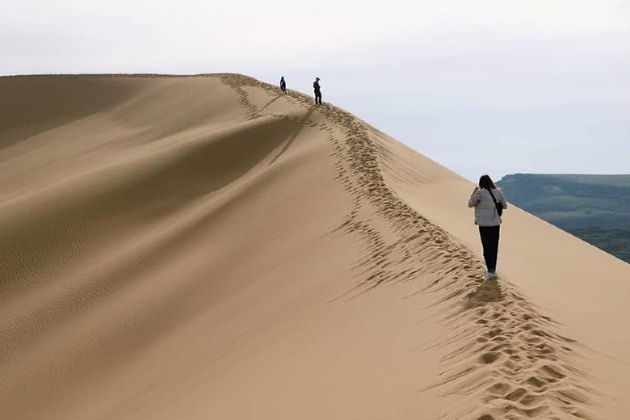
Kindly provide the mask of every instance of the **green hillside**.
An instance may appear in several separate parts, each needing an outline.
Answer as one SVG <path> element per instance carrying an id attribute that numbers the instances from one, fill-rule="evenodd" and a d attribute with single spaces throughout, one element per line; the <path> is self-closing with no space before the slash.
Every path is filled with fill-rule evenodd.
<path id="1" fill-rule="evenodd" d="M 606 251 L 630 263 L 630 175 L 554 175 L 532 174 L 515 174 L 506 176 L 498 182 L 508 201 Z"/>

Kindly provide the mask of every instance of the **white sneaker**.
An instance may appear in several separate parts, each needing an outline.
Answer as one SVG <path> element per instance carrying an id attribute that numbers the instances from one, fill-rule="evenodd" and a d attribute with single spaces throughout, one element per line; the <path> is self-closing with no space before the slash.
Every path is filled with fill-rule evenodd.
<path id="1" fill-rule="evenodd" d="M 486 280 L 496 279 L 499 276 L 495 273 L 497 272 L 493 272 L 487 271 L 489 272 L 486 272 L 484 277 L 485 277 Z"/>

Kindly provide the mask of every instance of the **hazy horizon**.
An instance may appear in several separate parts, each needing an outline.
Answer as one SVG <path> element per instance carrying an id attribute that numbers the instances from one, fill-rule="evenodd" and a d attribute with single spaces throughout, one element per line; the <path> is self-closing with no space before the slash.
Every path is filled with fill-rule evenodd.
<path id="1" fill-rule="evenodd" d="M 279 1 L 265 3 L 245 2 L 236 9 L 225 4 L 209 4 L 192 0 L 157 6 L 145 0 L 109 3 L 107 8 L 96 2 L 56 2 L 54 7 L 45 1 L 29 1 L 7 5 L 0 36 L 4 59 L 0 74 L 99 73 L 174 73 L 185 74 L 227 72 L 243 73 L 274 84 L 284 75 L 290 88 L 310 94 L 314 76 L 321 77 L 323 100 L 343 107 L 379 129 L 472 180 L 487 172 L 496 179 L 512 173 L 630 174 L 630 42 L 630 3 L 622 1 L 535 1 L 524 4 L 508 4 L 501 1 L 420 3 L 394 0 L 385 5 L 352 1 L 318 3 Z"/>

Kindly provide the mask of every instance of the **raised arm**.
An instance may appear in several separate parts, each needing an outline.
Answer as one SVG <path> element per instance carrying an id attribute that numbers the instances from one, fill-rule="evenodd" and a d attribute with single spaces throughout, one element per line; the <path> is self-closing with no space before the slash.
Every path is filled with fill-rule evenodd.
<path id="1" fill-rule="evenodd" d="M 468 207 L 475 207 L 479 203 L 481 198 L 480 196 L 480 192 L 478 187 L 476 187 L 468 202 Z"/>

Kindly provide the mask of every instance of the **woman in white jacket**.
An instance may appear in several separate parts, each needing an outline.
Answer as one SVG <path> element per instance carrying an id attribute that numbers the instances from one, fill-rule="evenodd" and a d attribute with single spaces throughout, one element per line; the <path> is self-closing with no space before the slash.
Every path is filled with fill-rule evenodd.
<path id="1" fill-rule="evenodd" d="M 493 279 L 497 277 L 496 268 L 500 230 L 501 219 L 500 211 L 507 208 L 507 203 L 501 192 L 495 185 L 488 175 L 484 175 L 480 177 L 479 184 L 474 190 L 467 205 L 475 208 L 475 222 L 479 227 L 480 234 L 483 248 L 483 253 L 487 269 L 485 276 L 486 279 Z"/>

